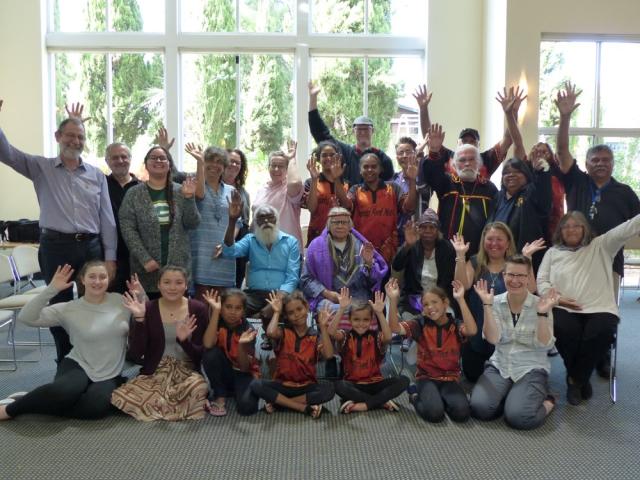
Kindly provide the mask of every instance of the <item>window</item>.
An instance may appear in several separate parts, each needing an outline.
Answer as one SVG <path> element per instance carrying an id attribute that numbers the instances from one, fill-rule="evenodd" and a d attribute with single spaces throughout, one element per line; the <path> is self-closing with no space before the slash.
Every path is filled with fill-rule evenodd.
<path id="1" fill-rule="evenodd" d="M 621 42 L 608 39 L 585 41 L 573 41 L 562 39 L 546 39 L 541 43 L 539 132 L 541 141 L 547 141 L 555 147 L 555 135 L 559 119 L 553 100 L 566 80 L 571 80 L 582 92 L 578 100 L 581 105 L 572 117 L 570 132 L 570 148 L 580 165 L 584 166 L 586 152 L 590 146 L 601 143 L 609 145 L 614 152 L 615 158 L 614 176 L 618 181 L 626 183 L 640 193 L 640 111 L 632 106 L 640 104 L 640 92 L 633 84 L 640 74 L 640 65 L 629 59 L 640 58 L 640 39 L 636 42 Z"/>
<path id="2" fill-rule="evenodd" d="M 318 80 L 323 88 L 319 106 L 338 139 L 353 141 L 350 126 L 355 117 L 366 113 L 376 121 L 375 145 L 388 150 L 401 135 L 419 138 L 417 108 L 410 92 L 425 79 L 426 0 L 49 0 L 49 30 L 45 38 L 50 60 L 51 121 L 60 121 L 65 115 L 64 104 L 83 101 L 92 120 L 87 124 L 87 160 L 103 167 L 104 146 L 118 140 L 132 146 L 134 162 L 140 162 L 161 124 L 177 139 L 171 153 L 185 171 L 195 170 L 194 160 L 183 152 L 185 143 L 243 148 L 250 162 L 249 192 L 264 182 L 267 153 L 283 146 L 288 138 L 297 138 L 299 163 L 302 169 L 313 145 L 307 134 L 307 81 Z"/>

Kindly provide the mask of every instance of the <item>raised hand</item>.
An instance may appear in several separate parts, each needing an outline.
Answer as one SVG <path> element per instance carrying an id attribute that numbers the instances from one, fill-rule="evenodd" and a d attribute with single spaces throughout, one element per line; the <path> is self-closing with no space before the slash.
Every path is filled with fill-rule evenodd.
<path id="1" fill-rule="evenodd" d="M 578 103 L 576 103 L 577 98 L 583 91 L 576 91 L 576 87 L 569 80 L 565 84 L 565 90 L 559 90 L 556 98 L 555 103 L 561 115 L 570 115 L 581 105 Z"/>
<path id="2" fill-rule="evenodd" d="M 292 139 L 288 139 L 287 142 L 287 152 L 286 157 L 288 161 L 290 161 L 296 157 L 297 149 L 297 141 L 296 141 Z"/>
<path id="3" fill-rule="evenodd" d="M 315 156 L 311 156 L 308 161 L 306 166 L 312 180 L 315 180 L 319 178 L 319 174 L 317 162 Z"/>
<path id="4" fill-rule="evenodd" d="M 155 138 L 154 143 L 164 148 L 169 151 L 175 142 L 175 138 L 172 138 L 169 142 L 169 137 L 167 129 L 164 126 L 160 126 L 158 130 Z"/>
<path id="5" fill-rule="evenodd" d="M 50 285 L 59 291 L 65 290 L 73 285 L 72 277 L 74 272 L 73 268 L 70 265 L 66 264 L 63 266 L 58 266 L 54 275 L 51 280 Z"/>
<path id="6" fill-rule="evenodd" d="M 201 162 L 204 161 L 204 157 L 203 150 L 201 145 L 197 145 L 194 143 L 188 142 L 190 143 L 186 143 L 185 148 L 185 152 L 189 154 L 194 158 L 195 158 L 197 162 Z"/>
<path id="7" fill-rule="evenodd" d="M 254 343 L 257 335 L 257 330 L 251 329 L 247 329 L 241 334 L 238 340 L 239 343 L 245 345 Z"/>
<path id="8" fill-rule="evenodd" d="M 419 239 L 419 232 L 417 226 L 413 220 L 409 220 L 404 227 L 404 234 L 405 242 L 407 246 L 411 246 L 415 244 Z"/>
<path id="9" fill-rule="evenodd" d="M 405 173 L 405 176 L 407 179 L 415 181 L 417 179 L 418 175 L 418 163 L 417 158 L 413 157 L 408 162 Z"/>
<path id="10" fill-rule="evenodd" d="M 524 94 L 524 89 L 521 89 L 519 85 L 514 86 L 514 99 L 512 111 L 516 116 L 522 103 L 527 97 L 528 96 Z"/>
<path id="11" fill-rule="evenodd" d="M 214 311 L 220 311 L 222 306 L 221 299 L 219 294 L 216 290 L 210 289 L 204 293 L 203 298 L 212 309 Z"/>
<path id="12" fill-rule="evenodd" d="M 194 176 L 188 176 L 182 183 L 181 191 L 183 198 L 190 199 L 194 197 L 196 189 L 196 181 Z"/>
<path id="13" fill-rule="evenodd" d="M 538 302 L 537 311 L 541 313 L 547 313 L 552 310 L 555 306 L 559 305 L 560 300 L 561 296 L 554 288 L 550 288 L 547 292 Z"/>
<path id="14" fill-rule="evenodd" d="M 344 172 L 344 165 L 342 161 L 342 156 L 338 153 L 331 164 L 330 169 L 331 176 L 335 179 L 340 179 Z"/>
<path id="15" fill-rule="evenodd" d="M 142 300 L 145 295 L 145 291 L 136 273 L 131 275 L 130 280 L 126 280 L 126 286 L 129 293 L 136 298 Z"/>
<path id="16" fill-rule="evenodd" d="M 128 291 L 123 294 L 123 306 L 129 310 L 136 321 L 140 323 L 144 321 L 146 311 L 145 302 L 139 298 L 135 296 L 130 294 Z"/>
<path id="17" fill-rule="evenodd" d="M 65 105 L 65 110 L 69 118 L 75 118 L 79 120 L 83 123 L 87 121 L 92 117 L 81 117 L 84 109 L 84 105 L 79 102 L 71 103 L 71 108 L 67 105 Z"/>
<path id="18" fill-rule="evenodd" d="M 236 189 L 231 192 L 231 198 L 227 199 L 228 205 L 229 217 L 230 221 L 234 221 L 241 217 L 243 209 L 243 203 L 242 198 L 240 194 Z"/>
<path id="19" fill-rule="evenodd" d="M 308 85 L 309 95 L 313 97 L 318 95 L 322 89 L 319 85 L 313 83 L 315 82 L 309 80 Z"/>
<path id="20" fill-rule="evenodd" d="M 267 301 L 271 306 L 274 314 L 281 314 L 283 305 L 282 296 L 275 291 L 271 291 L 268 296 Z"/>
<path id="21" fill-rule="evenodd" d="M 196 315 L 189 315 L 184 320 L 176 322 L 176 336 L 179 340 L 183 342 L 187 340 L 196 329 Z"/>
<path id="22" fill-rule="evenodd" d="M 365 242 L 362 246 L 360 252 L 360 256 L 366 266 L 371 267 L 373 263 L 375 249 L 373 245 L 369 242 Z"/>
<path id="23" fill-rule="evenodd" d="M 465 243 L 463 235 L 454 234 L 453 238 L 450 241 L 454 248 L 456 252 L 456 256 L 461 258 L 465 256 L 468 251 L 470 247 L 470 243 L 468 242 Z"/>
<path id="24" fill-rule="evenodd" d="M 369 300 L 368 302 L 371 306 L 373 308 L 374 312 L 382 314 L 384 312 L 385 304 L 385 294 L 381 291 L 376 291 L 374 294 L 374 301 Z"/>
<path id="25" fill-rule="evenodd" d="M 428 140 L 429 150 L 432 152 L 439 152 L 442 147 L 445 137 L 445 133 L 442 128 L 440 124 L 435 123 L 431 125 L 428 134 Z"/>
<path id="26" fill-rule="evenodd" d="M 342 287 L 339 292 L 338 295 L 338 303 L 341 310 L 346 310 L 350 305 L 352 300 L 349 289 L 346 287 Z"/>
<path id="27" fill-rule="evenodd" d="M 385 288 L 386 294 L 389 299 L 397 301 L 400 297 L 400 290 L 397 278 L 392 278 L 386 283 Z"/>
<path id="28" fill-rule="evenodd" d="M 496 100 L 501 104 L 504 113 L 509 114 L 513 111 L 515 101 L 514 88 L 510 87 L 507 91 L 507 87 L 503 87 L 503 92 L 497 92 Z"/>
<path id="29" fill-rule="evenodd" d="M 533 255 L 537 252 L 545 249 L 545 242 L 544 238 L 539 238 L 532 242 L 528 242 L 523 246 L 522 251 L 522 255 L 530 259 L 531 259 Z"/>
<path id="30" fill-rule="evenodd" d="M 328 326 L 332 317 L 333 317 L 333 313 L 329 305 L 325 304 L 325 306 L 318 312 L 317 325 L 322 329 L 326 329 Z"/>
<path id="31" fill-rule="evenodd" d="M 474 289 L 484 305 L 488 305 L 493 304 L 494 294 L 494 290 L 492 287 L 489 291 L 487 281 L 483 279 L 479 279 L 474 286 Z"/>
<path id="32" fill-rule="evenodd" d="M 416 100 L 420 109 L 426 108 L 430 102 L 432 97 L 432 92 L 428 92 L 425 84 L 418 86 L 414 92 L 413 96 Z"/>
<path id="33" fill-rule="evenodd" d="M 465 289 L 463 283 L 458 280 L 454 280 L 452 281 L 453 293 L 453 297 L 458 301 L 459 301 L 464 298 L 465 293 Z"/>

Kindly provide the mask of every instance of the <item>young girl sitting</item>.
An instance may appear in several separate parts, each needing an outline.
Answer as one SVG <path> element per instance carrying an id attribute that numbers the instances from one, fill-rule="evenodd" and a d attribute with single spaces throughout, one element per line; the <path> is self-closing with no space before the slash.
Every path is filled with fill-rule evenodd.
<path id="1" fill-rule="evenodd" d="M 210 403 L 209 413 L 214 416 L 223 416 L 227 414 L 224 398 L 234 395 L 237 411 L 241 415 L 252 415 L 258 411 L 258 397 L 251 392 L 250 385 L 254 378 L 259 378 L 259 367 L 254 355 L 255 340 L 257 332 L 248 322 L 245 317 L 246 295 L 239 289 L 226 289 L 220 298 L 217 292 L 209 291 L 204 295 L 212 310 L 209 324 L 203 338 L 203 345 L 208 349 L 203 356 L 202 366 L 210 384 L 214 400 Z"/>
<path id="2" fill-rule="evenodd" d="M 470 414 L 469 402 L 464 391 L 458 382 L 460 377 L 460 349 L 465 337 L 476 335 L 477 327 L 473 317 L 464 299 L 465 290 L 461 282 L 453 280 L 453 293 L 462 313 L 462 323 L 446 313 L 449 303 L 446 292 L 437 286 L 424 293 L 422 299 L 423 309 L 422 316 L 414 320 L 398 323 L 397 303 L 400 295 L 397 280 L 393 279 L 385 286 L 390 305 L 389 321 L 392 332 L 409 337 L 418 342 L 418 353 L 416 378 L 417 386 L 410 390 L 410 401 L 419 415 L 424 419 L 431 422 L 443 421 L 445 410 L 451 419 L 457 422 L 467 421 Z"/>
<path id="3" fill-rule="evenodd" d="M 335 383 L 336 392 L 343 401 L 340 410 L 344 414 L 381 408 L 391 411 L 399 411 L 398 407 L 393 400 L 405 390 L 409 384 L 409 379 L 403 376 L 384 378 L 381 373 L 381 367 L 387 346 L 391 340 L 392 334 L 384 314 L 384 294 L 380 291 L 375 292 L 375 302 L 352 303 L 348 288 L 342 288 L 339 294 L 339 308 L 329 327 L 330 334 L 337 343 L 344 367 L 344 379 Z M 343 312 L 351 305 L 349 319 L 352 329 L 348 332 L 337 328 Z M 378 320 L 380 328 L 378 332 L 371 331 L 371 321 L 374 313 Z"/>
<path id="4" fill-rule="evenodd" d="M 143 361 L 140 374 L 114 391 L 111 398 L 112 405 L 141 421 L 165 420 L 172 421 L 203 418 L 207 392 L 206 380 L 198 373 L 202 352 L 202 337 L 207 321 L 207 308 L 201 301 L 187 299 L 184 295 L 188 285 L 188 272 L 182 267 L 167 265 L 160 270 L 158 286 L 161 298 L 145 303 L 125 293 L 124 306 L 133 314 L 129 339 L 129 352 L 132 357 Z"/>
<path id="5" fill-rule="evenodd" d="M 318 313 L 318 325 L 320 333 L 313 327 L 307 327 L 307 318 L 309 311 L 309 306 L 301 291 L 295 291 L 283 300 L 272 291 L 268 300 L 274 312 L 267 329 L 267 336 L 273 340 L 276 359 L 276 368 L 273 380 L 255 380 L 251 387 L 254 393 L 268 402 L 265 409 L 268 414 L 274 412 L 274 404 L 307 414 L 316 420 L 322 413 L 322 404 L 331 400 L 334 396 L 334 387 L 330 384 L 317 383 L 316 366 L 320 352 L 325 359 L 331 359 L 334 353 L 332 344 L 328 331 L 328 326 L 331 313 L 327 307 Z M 287 321 L 283 327 L 278 324 L 283 307 Z"/>

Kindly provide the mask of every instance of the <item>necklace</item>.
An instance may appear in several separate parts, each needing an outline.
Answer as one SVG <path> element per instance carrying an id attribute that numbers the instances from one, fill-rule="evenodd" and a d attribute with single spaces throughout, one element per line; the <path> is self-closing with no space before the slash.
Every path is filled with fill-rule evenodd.
<path id="1" fill-rule="evenodd" d="M 501 273 L 502 272 L 494 273 L 489 271 L 489 272 L 491 279 L 491 285 L 490 285 L 492 289 L 494 288 L 497 281 Z"/>

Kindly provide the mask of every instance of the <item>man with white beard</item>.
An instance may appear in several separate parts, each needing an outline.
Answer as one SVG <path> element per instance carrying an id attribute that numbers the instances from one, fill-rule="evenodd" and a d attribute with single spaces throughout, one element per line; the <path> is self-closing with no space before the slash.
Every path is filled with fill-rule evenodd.
<path id="1" fill-rule="evenodd" d="M 82 108 L 78 105 L 69 110 L 70 117 L 62 121 L 55 134 L 60 154 L 54 158 L 47 158 L 22 152 L 9 143 L 4 133 L 0 128 L 0 161 L 32 181 L 38 198 L 40 209 L 39 227 L 40 231 L 39 262 L 45 282 L 49 284 L 58 267 L 69 264 L 77 273 L 86 261 L 105 258 L 110 279 L 114 278 L 116 266 L 117 235 L 115 222 L 110 201 L 106 177 L 98 168 L 85 162 L 81 157 L 85 143 L 85 129 L 81 118 Z M 50 327 L 56 346 L 58 363 L 65 357 L 72 347 L 68 335 L 62 327 Z M 54 296 L 50 304 L 73 300 L 73 291 L 71 287 Z"/>
<path id="2" fill-rule="evenodd" d="M 254 233 L 247 234 L 236 243 L 234 239 L 236 222 L 242 213 L 243 202 L 239 193 L 234 190 L 229 203 L 229 225 L 226 231 L 222 256 L 234 258 L 247 257 L 249 264 L 246 293 L 247 299 L 245 310 L 247 317 L 256 316 L 262 319 L 265 331 L 272 314 L 271 307 L 267 301 L 270 292 L 275 291 L 282 297 L 296 289 L 299 281 L 300 263 L 300 252 L 298 242 L 296 238 L 281 231 L 278 226 L 278 212 L 273 206 L 263 204 L 254 211 Z"/>
<path id="3" fill-rule="evenodd" d="M 487 179 L 479 174 L 482 162 L 479 150 L 476 146 L 468 144 L 461 145 L 455 150 L 453 162 L 457 174 L 450 174 L 446 172 L 447 157 L 442 146 L 445 135 L 440 125 L 434 123 L 429 130 L 429 157 L 422 163 L 423 177 L 436 193 L 439 201 L 439 210 L 438 214 L 441 224 L 441 229 L 446 238 L 452 239 L 454 235 L 463 235 L 464 241 L 470 243 L 468 255 L 473 255 L 478 252 L 481 233 L 493 208 L 494 197 L 497 192 L 496 186 Z"/>

